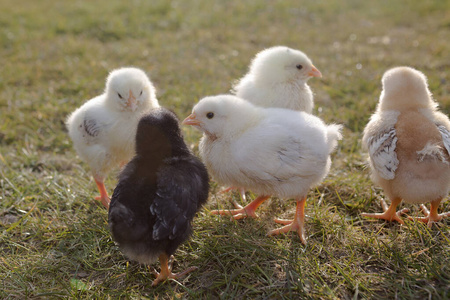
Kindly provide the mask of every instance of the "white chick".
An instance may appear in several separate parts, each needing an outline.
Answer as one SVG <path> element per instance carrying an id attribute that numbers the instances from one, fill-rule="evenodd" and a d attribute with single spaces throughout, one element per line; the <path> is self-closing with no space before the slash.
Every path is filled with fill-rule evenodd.
<path id="1" fill-rule="evenodd" d="M 442 199 L 447 196 L 450 190 L 450 167 L 449 163 L 450 141 L 450 122 L 447 116 L 438 111 L 438 104 L 433 100 L 427 84 L 427 80 L 424 74 L 414 69 L 407 67 L 399 67 L 388 70 L 383 76 L 382 81 L 383 88 L 377 110 L 372 116 L 364 131 L 363 142 L 364 147 L 369 151 L 369 160 L 372 171 L 372 180 L 383 188 L 385 194 L 391 201 L 389 208 L 383 199 L 381 204 L 385 213 L 375 214 L 363 213 L 362 216 L 384 219 L 390 221 L 394 220 L 404 224 L 400 217 L 407 209 L 396 212 L 396 208 L 402 200 L 409 203 L 418 203 L 431 202 L 431 208 L 429 212 L 422 203 L 421 208 L 427 217 L 418 219 L 427 223 L 430 228 L 432 223 L 450 215 L 450 213 L 438 214 L 437 209 Z"/>
<path id="2" fill-rule="evenodd" d="M 258 106 L 283 108 L 312 113 L 314 103 L 313 100 L 313 94 L 307 82 L 310 77 L 322 77 L 321 73 L 312 63 L 308 56 L 301 51 L 282 46 L 276 46 L 264 50 L 258 53 L 253 60 L 249 68 L 249 72 L 235 84 L 232 91 L 235 95 L 248 101 Z M 245 189 L 239 188 L 241 197 L 245 202 Z M 228 188 L 222 192 L 230 191 L 232 188 Z M 241 207 L 235 202 L 233 202 L 236 207 Z"/>
<path id="3" fill-rule="evenodd" d="M 111 72 L 107 78 L 105 92 L 101 95 L 89 100 L 71 114 L 67 120 L 66 125 L 76 151 L 81 158 L 86 161 L 92 170 L 94 179 L 100 192 L 100 197 L 95 198 L 108 208 L 110 200 L 104 184 L 104 180 L 113 167 L 127 163 L 135 155 L 135 135 L 139 119 L 153 108 L 159 107 L 155 94 L 155 88 L 147 76 L 142 70 L 135 68 L 121 68 Z"/>
<path id="4" fill-rule="evenodd" d="M 304 232 L 304 208 L 308 191 L 312 186 L 317 184 L 327 175 L 331 163 L 330 154 L 337 145 L 337 140 L 341 138 L 340 125 L 327 126 L 318 118 L 312 115 L 287 109 L 258 107 L 247 101 L 231 95 L 221 95 L 203 98 L 193 109 L 192 114 L 184 120 L 183 124 L 192 125 L 204 132 L 200 145 L 200 154 L 210 173 L 218 182 L 232 186 L 237 186 L 252 190 L 261 195 L 242 209 L 217 211 L 221 214 L 231 214 L 236 219 L 248 217 L 256 217 L 255 209 L 272 195 L 282 198 L 295 198 L 297 202 L 297 210 L 294 221 L 275 220 L 287 226 L 269 232 L 269 236 L 296 230 L 302 242 L 306 243 Z"/>
<path id="5" fill-rule="evenodd" d="M 233 87 L 233 91 L 236 96 L 247 100 L 258 106 L 284 108 L 312 113 L 313 105 L 313 94 L 307 82 L 310 77 L 322 77 L 321 73 L 312 63 L 308 56 L 301 51 L 292 49 L 284 46 L 276 46 L 262 51 L 257 54 L 250 65 L 249 72 Z"/>

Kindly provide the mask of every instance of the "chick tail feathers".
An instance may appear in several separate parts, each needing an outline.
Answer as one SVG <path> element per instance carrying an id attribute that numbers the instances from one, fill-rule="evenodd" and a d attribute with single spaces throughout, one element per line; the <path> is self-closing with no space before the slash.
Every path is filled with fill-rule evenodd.
<path id="1" fill-rule="evenodd" d="M 329 153 L 332 153 L 335 149 L 337 145 L 338 141 L 342 139 L 342 133 L 341 133 L 343 126 L 339 124 L 332 124 L 327 126 L 327 134 L 326 132 L 328 151 L 329 149 Z"/>

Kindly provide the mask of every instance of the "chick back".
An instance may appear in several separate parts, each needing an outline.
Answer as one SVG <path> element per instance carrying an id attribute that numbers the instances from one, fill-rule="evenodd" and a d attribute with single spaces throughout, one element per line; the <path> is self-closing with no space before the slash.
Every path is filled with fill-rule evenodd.
<path id="1" fill-rule="evenodd" d="M 385 190 L 394 195 L 403 198 L 406 202 L 415 203 L 421 203 L 444 197 L 448 192 L 450 188 L 450 180 L 449 155 L 445 149 L 440 132 L 434 123 L 419 112 L 415 111 L 407 111 L 401 113 L 395 126 L 398 138 L 396 151 L 399 163 L 394 180 L 384 183 Z"/>
<path id="2" fill-rule="evenodd" d="M 204 165 L 192 154 L 164 159 L 162 163 L 157 166 L 146 164 L 144 160 L 137 156 L 129 163 L 120 175 L 119 182 L 112 196 L 109 214 L 109 226 L 114 239 L 127 257 L 141 263 L 151 263 L 162 253 L 172 255 L 181 244 L 188 239 L 192 231 L 191 223 L 196 213 L 206 201 L 208 197 L 208 174 Z"/>

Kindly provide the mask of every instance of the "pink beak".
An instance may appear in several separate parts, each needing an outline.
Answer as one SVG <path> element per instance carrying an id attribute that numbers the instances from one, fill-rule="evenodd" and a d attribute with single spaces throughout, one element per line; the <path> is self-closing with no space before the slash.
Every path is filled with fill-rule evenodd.
<path id="1" fill-rule="evenodd" d="M 202 123 L 200 121 L 196 119 L 196 117 L 195 113 L 191 113 L 182 123 L 184 125 L 189 125 L 198 126 Z"/>
<path id="2" fill-rule="evenodd" d="M 308 74 L 309 76 L 314 77 L 322 77 L 322 75 L 320 71 L 314 66 L 312 66 L 312 68 Z"/>
<path id="3" fill-rule="evenodd" d="M 127 100 L 127 106 L 131 108 L 132 111 L 136 111 L 135 110 L 137 106 L 136 98 L 134 96 L 131 90 L 129 92 L 129 98 Z"/>

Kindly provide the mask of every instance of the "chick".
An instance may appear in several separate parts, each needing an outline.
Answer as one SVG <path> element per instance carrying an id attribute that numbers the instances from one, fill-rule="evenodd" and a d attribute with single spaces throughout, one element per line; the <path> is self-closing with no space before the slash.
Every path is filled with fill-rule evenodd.
<path id="1" fill-rule="evenodd" d="M 135 68 L 122 68 L 112 71 L 108 76 L 104 93 L 86 102 L 69 116 L 66 122 L 67 129 L 76 151 L 81 158 L 86 161 L 92 170 L 94 178 L 101 196 L 96 198 L 108 209 L 109 199 L 104 183 L 105 178 L 112 168 L 126 163 L 133 157 L 134 153 L 136 127 L 140 118 L 153 108 L 159 107 L 155 94 L 155 88 L 147 76 L 142 70 Z"/>
<path id="2" fill-rule="evenodd" d="M 209 180 L 206 168 L 200 160 L 191 154 L 184 141 L 175 114 L 163 108 L 154 110 L 140 120 L 136 135 L 136 155 L 125 167 L 119 176 L 119 182 L 112 195 L 108 221 L 111 233 L 125 255 L 132 260 L 142 263 L 149 264 L 159 258 L 161 265 L 161 271 L 153 282 L 153 286 L 169 278 L 178 278 L 196 269 L 192 267 L 178 274 L 173 274 L 168 262 L 169 258 L 183 242 L 187 240 L 191 233 L 192 227 L 191 223 L 195 215 L 208 198 Z"/>
<path id="3" fill-rule="evenodd" d="M 249 68 L 249 72 L 235 84 L 232 91 L 235 95 L 248 101 L 258 106 L 283 108 L 312 113 L 314 103 L 313 100 L 313 94 L 307 83 L 308 79 L 312 77 L 322 77 L 321 73 L 312 63 L 308 56 L 301 51 L 292 49 L 284 46 L 276 46 L 264 50 L 258 53 L 253 60 Z M 245 202 L 245 189 L 239 188 L 241 197 Z M 228 188 L 222 192 L 226 192 L 234 188 Z M 236 207 L 241 208 L 236 202 L 233 202 Z"/>
<path id="4" fill-rule="evenodd" d="M 383 88 L 377 109 L 364 130 L 363 145 L 369 152 L 369 160 L 372 173 L 372 180 L 383 188 L 385 194 L 391 201 L 389 208 L 383 199 L 381 204 L 385 213 L 375 214 L 363 213 L 362 216 L 384 219 L 390 221 L 394 220 L 404 224 L 400 216 L 406 209 L 396 212 L 396 207 L 403 201 L 410 203 L 418 203 L 431 202 L 431 208 L 429 212 L 423 204 L 421 206 L 427 217 L 418 218 L 432 227 L 432 223 L 450 215 L 450 213 L 438 214 L 437 209 L 442 199 L 450 192 L 450 168 L 449 163 L 450 141 L 450 122 L 447 116 L 438 111 L 438 104 L 433 100 L 427 84 L 427 80 L 424 74 L 414 69 L 407 67 L 398 67 L 389 70 L 383 75 L 382 82 Z"/>
<path id="5" fill-rule="evenodd" d="M 313 94 L 307 82 L 310 77 L 322 77 L 321 73 L 312 63 L 308 56 L 301 51 L 292 49 L 284 46 L 277 46 L 260 51 L 253 60 L 250 66 L 249 71 L 233 88 L 234 95 L 247 100 L 258 106 L 284 108 L 312 113 L 313 105 Z"/>
<path id="6" fill-rule="evenodd" d="M 320 119 L 307 113 L 278 108 L 266 108 L 258 107 L 242 99 L 231 95 L 220 95 L 205 98 L 195 105 L 191 115 L 184 120 L 183 124 L 192 125 L 204 132 L 199 148 L 201 156 L 211 174 L 218 182 L 232 186 L 237 186 L 252 190 L 260 195 L 251 203 L 241 209 L 217 211 L 221 214 L 231 214 L 236 219 L 248 217 L 256 217 L 255 210 L 272 195 L 282 198 L 295 198 L 297 202 L 297 211 L 294 220 L 275 220 L 287 226 L 269 232 L 269 236 L 296 230 L 302 242 L 306 243 L 304 232 L 304 207 L 309 189 L 320 182 L 328 173 L 331 163 L 330 154 L 337 145 L 337 140 L 341 138 L 339 125 L 326 126 Z"/>

